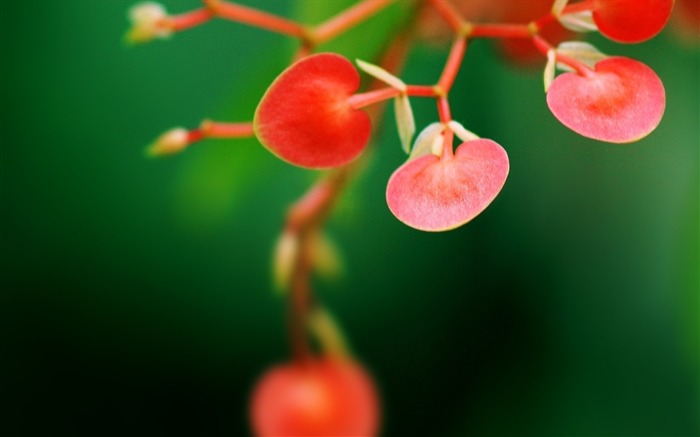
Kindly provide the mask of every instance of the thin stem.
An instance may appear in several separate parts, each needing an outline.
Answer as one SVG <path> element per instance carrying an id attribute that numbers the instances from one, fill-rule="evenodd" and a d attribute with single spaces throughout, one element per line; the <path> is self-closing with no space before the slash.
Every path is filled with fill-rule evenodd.
<path id="1" fill-rule="evenodd" d="M 434 86 L 411 85 L 407 85 L 406 94 L 410 96 L 425 97 L 436 97 L 438 92 Z"/>
<path id="2" fill-rule="evenodd" d="M 212 138 L 224 139 L 254 137 L 253 125 L 251 122 L 243 123 L 225 123 L 208 120 L 204 120 L 199 127 L 188 131 L 187 138 L 188 145 L 207 139 Z"/>
<path id="3" fill-rule="evenodd" d="M 307 334 L 308 319 L 313 297 L 310 282 L 310 277 L 312 270 L 313 240 L 315 232 L 329 213 L 339 193 L 347 182 L 352 164 L 332 173 L 312 187 L 309 191 L 290 208 L 287 217 L 286 232 L 296 233 L 299 242 L 298 251 L 292 271 L 290 286 L 289 316 L 291 345 L 293 354 L 297 361 L 304 362 L 311 356 L 311 350 Z"/>
<path id="4" fill-rule="evenodd" d="M 430 4 L 434 6 L 435 9 L 447 23 L 450 27 L 456 34 L 460 34 L 466 26 L 465 22 L 457 11 L 445 0 L 430 0 Z"/>
<path id="5" fill-rule="evenodd" d="M 445 96 L 437 98 L 437 108 L 440 120 L 443 124 L 447 124 L 452 120 L 449 102 Z M 444 159 L 451 159 L 453 156 L 453 139 L 454 135 L 451 129 L 446 129 L 444 133 L 443 152 L 441 158 Z"/>
<path id="6" fill-rule="evenodd" d="M 205 134 L 202 129 L 198 128 L 196 129 L 190 130 L 187 134 L 187 141 L 188 145 L 190 145 L 194 143 L 202 140 L 205 138 Z"/>
<path id="7" fill-rule="evenodd" d="M 206 137 L 211 138 L 236 138 L 253 137 L 254 135 L 253 123 L 249 122 L 245 123 L 223 123 L 206 120 L 201 124 L 200 129 L 204 132 Z"/>
<path id="8" fill-rule="evenodd" d="M 467 44 L 465 37 L 459 36 L 455 38 L 453 43 L 444 68 L 437 85 L 445 94 L 449 92 L 459 71 L 466 49 Z"/>
<path id="9" fill-rule="evenodd" d="M 348 100 L 349 105 L 354 109 L 358 109 L 380 102 L 384 101 L 397 96 L 401 94 L 401 91 L 392 87 L 389 87 L 363 93 L 352 95 Z"/>
<path id="10" fill-rule="evenodd" d="M 168 23 L 171 29 L 176 32 L 186 30 L 190 28 L 198 26 L 210 20 L 213 16 L 212 12 L 206 8 L 200 9 L 174 16 L 168 17 Z"/>
<path id="11" fill-rule="evenodd" d="M 528 38 L 532 34 L 531 29 L 528 25 L 510 24 L 473 24 L 469 36 L 472 37 L 495 38 Z"/>
<path id="12" fill-rule="evenodd" d="M 217 16 L 226 19 L 283 34 L 300 38 L 305 38 L 307 33 L 304 27 L 298 23 L 294 21 L 252 8 L 239 5 L 222 0 L 205 0 L 212 13 Z"/>
<path id="13" fill-rule="evenodd" d="M 290 285 L 291 291 L 289 306 L 289 318 L 290 328 L 289 332 L 292 347 L 292 351 L 295 361 L 302 363 L 310 359 L 311 355 L 311 348 L 308 341 L 307 334 L 307 321 L 310 308 L 311 291 L 310 286 L 311 257 L 309 239 L 304 237 L 307 232 L 302 232 L 299 238 L 300 242 L 299 251 L 293 271 Z"/>
<path id="14" fill-rule="evenodd" d="M 533 35 L 540 32 L 544 28 L 553 22 L 557 20 L 557 19 L 551 11 L 549 13 L 543 16 L 536 20 L 533 21 L 528 25 L 533 27 Z"/>
<path id="15" fill-rule="evenodd" d="M 376 13 L 393 2 L 395 0 L 363 0 L 358 3 L 343 11 L 326 21 L 315 27 L 312 32 L 314 43 L 319 44 L 329 40 L 342 33 Z"/>

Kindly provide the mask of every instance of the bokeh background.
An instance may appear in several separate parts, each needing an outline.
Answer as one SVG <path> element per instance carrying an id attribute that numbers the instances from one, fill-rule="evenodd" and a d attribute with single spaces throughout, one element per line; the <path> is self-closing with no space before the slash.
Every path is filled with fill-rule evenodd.
<path id="1" fill-rule="evenodd" d="M 256 379 L 269 366 L 289 359 L 284 322 L 285 301 L 271 289 L 271 254 L 287 208 L 318 175 L 280 163 L 253 140 L 204 142 L 171 159 L 145 159 L 143 146 L 172 126 L 196 126 L 201 119 L 248 120 L 265 88 L 288 61 L 295 44 L 280 36 L 219 20 L 164 41 L 131 48 L 123 44 L 129 0 L 4 0 L 0 6 L 1 88 L 1 227 L 2 289 L 0 300 L 0 435 L 146 436 L 249 435 L 246 402 Z M 388 176 L 405 159 L 390 123 L 377 132 L 372 161 L 342 201 L 327 228 L 344 255 L 344 276 L 316 282 L 317 294 L 342 325 L 357 356 L 373 374 L 383 395 L 383 436 L 694 436 L 699 434 L 698 302 L 700 61 L 698 46 L 669 27 L 656 39 L 637 46 L 616 45 L 596 36 L 589 39 L 606 53 L 630 56 L 651 65 L 667 87 L 667 110 L 659 128 L 647 138 L 633 145 L 608 145 L 580 137 L 558 124 L 545 105 L 540 68 L 525 69 L 508 64 L 486 40 L 472 43 L 451 98 L 455 118 L 470 129 L 505 146 L 512 168 L 504 190 L 487 210 L 467 226 L 442 234 L 420 233 L 398 222 L 385 206 L 384 191 Z M 402 16 L 391 10 L 324 48 L 372 60 L 381 38 Z M 412 50 L 403 78 L 414 83 L 434 83 L 446 55 L 446 47 L 423 45 Z M 256 2 L 267 10 L 317 23 L 347 1 Z M 436 120 L 432 103 L 415 101 L 419 126 Z M 166 1 L 169 11 L 180 12 L 196 7 L 199 0 Z"/>

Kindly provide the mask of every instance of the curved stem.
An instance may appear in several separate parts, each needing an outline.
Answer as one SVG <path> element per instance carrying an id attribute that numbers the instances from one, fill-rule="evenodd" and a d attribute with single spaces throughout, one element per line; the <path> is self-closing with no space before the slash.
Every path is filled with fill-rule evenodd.
<path id="1" fill-rule="evenodd" d="M 593 69 L 592 69 L 582 62 L 568 56 L 557 53 L 555 48 L 547 41 L 539 35 L 534 35 L 532 38 L 533 43 L 536 47 L 543 55 L 547 56 L 547 53 L 551 50 L 555 50 L 556 58 L 557 61 L 567 65 L 576 71 L 580 75 L 586 77 L 592 77 L 595 73 Z"/>

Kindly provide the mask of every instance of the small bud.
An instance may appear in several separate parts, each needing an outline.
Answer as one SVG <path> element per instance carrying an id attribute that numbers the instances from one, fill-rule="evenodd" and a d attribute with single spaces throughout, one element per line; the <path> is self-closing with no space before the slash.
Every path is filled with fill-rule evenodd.
<path id="1" fill-rule="evenodd" d="M 145 2 L 136 5 L 130 9 L 129 16 L 132 26 L 127 35 L 127 40 L 132 43 L 142 43 L 150 41 L 157 38 L 162 39 L 168 38 L 172 34 L 172 30 L 169 25 L 168 20 L 168 15 L 165 9 L 161 4 L 153 2 Z"/>
<path id="2" fill-rule="evenodd" d="M 328 279 L 334 279 L 340 277 L 344 270 L 344 263 L 339 249 L 334 241 L 324 233 L 318 232 L 313 236 L 312 245 L 314 266 L 319 275 Z"/>
<path id="3" fill-rule="evenodd" d="M 351 354 L 346 339 L 334 317 L 327 310 L 320 306 L 316 306 L 310 313 L 308 319 L 308 323 L 310 331 L 317 339 L 324 354 L 330 356 L 348 358 Z"/>
<path id="4" fill-rule="evenodd" d="M 147 155 L 155 157 L 165 155 L 175 154 L 179 152 L 189 145 L 189 133 L 187 129 L 183 128 L 174 128 L 161 135 L 147 150 Z"/>
<path id="5" fill-rule="evenodd" d="M 298 235 L 294 232 L 288 231 L 284 231 L 277 242 L 273 259 L 273 277 L 276 289 L 279 291 L 285 291 L 289 285 L 294 267 L 297 259 L 299 246 Z"/>

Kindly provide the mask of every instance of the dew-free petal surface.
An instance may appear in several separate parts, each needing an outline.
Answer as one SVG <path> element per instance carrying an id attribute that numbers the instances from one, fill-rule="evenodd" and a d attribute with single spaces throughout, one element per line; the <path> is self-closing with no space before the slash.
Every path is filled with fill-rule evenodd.
<path id="1" fill-rule="evenodd" d="M 405 163 L 394 172 L 388 183 L 386 194 L 387 203 L 391 211 L 400 221 L 416 229 L 427 231 L 441 231 L 453 229 L 473 219 L 491 203 L 504 185 L 509 169 L 508 157 L 504 149 L 493 141 L 486 139 L 479 139 L 460 144 L 452 158 L 441 159 L 432 154 L 423 156 Z"/>
<path id="2" fill-rule="evenodd" d="M 675 0 L 594 0 L 593 19 L 601 33 L 605 36 L 615 41 L 625 43 L 638 43 L 652 38 L 662 30 L 670 18 Z"/>
<path id="3" fill-rule="evenodd" d="M 547 103 L 551 111 L 560 122 L 577 133 L 590 138 L 613 143 L 624 143 L 636 141 L 646 136 L 656 128 L 662 118 L 665 107 L 665 92 L 662 82 L 651 68 L 642 63 L 632 59 L 620 57 L 611 57 L 597 63 L 593 75 L 587 78 L 576 73 L 564 73 L 554 79 L 547 93 Z"/>
<path id="4" fill-rule="evenodd" d="M 321 53 L 300 60 L 281 73 L 268 89 L 257 108 L 254 119 L 255 133 L 262 144 L 281 159 L 298 166 L 310 168 L 328 168 L 340 166 L 353 160 L 363 151 L 369 140 L 371 129 L 369 117 L 364 111 L 351 108 L 347 101 L 358 89 L 360 82 L 359 74 L 351 62 L 339 55 L 328 53 Z"/>

